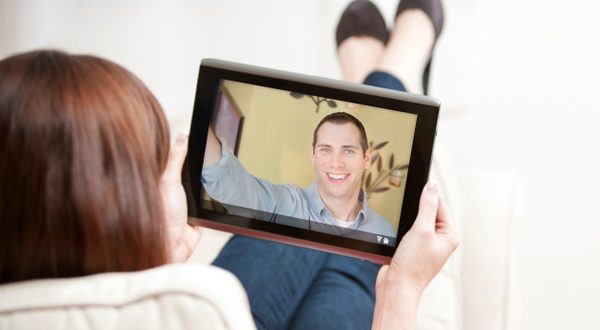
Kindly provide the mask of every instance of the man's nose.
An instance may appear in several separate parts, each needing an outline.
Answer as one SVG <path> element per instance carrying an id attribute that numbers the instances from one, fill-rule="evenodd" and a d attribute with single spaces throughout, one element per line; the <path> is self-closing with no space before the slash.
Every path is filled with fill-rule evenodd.
<path id="1" fill-rule="evenodd" d="M 331 162 L 331 166 L 335 168 L 340 168 L 345 166 L 345 161 L 344 163 L 343 155 L 340 153 L 335 153 L 332 157 Z"/>

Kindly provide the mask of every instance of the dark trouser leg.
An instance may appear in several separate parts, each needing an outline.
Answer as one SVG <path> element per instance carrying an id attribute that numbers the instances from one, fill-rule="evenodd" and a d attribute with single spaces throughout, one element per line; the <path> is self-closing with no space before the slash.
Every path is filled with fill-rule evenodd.
<path id="1" fill-rule="evenodd" d="M 367 76 L 363 82 L 363 84 L 368 85 L 380 87 L 402 91 L 406 91 L 404 84 L 397 78 L 393 75 L 389 73 L 382 71 L 373 71 Z"/>
<path id="2" fill-rule="evenodd" d="M 375 299 L 375 281 L 380 266 L 369 262 L 347 257 L 330 254 L 321 271 L 317 276 L 298 309 L 290 326 L 291 329 L 309 329 L 313 330 L 326 329 L 371 329 Z"/>
<path id="3" fill-rule="evenodd" d="M 213 265 L 229 270 L 240 280 L 248 295 L 251 309 L 257 328 L 262 329 L 279 329 L 286 328 L 296 309 L 304 298 L 314 279 L 320 271 L 327 258 L 327 253 L 241 236 L 233 236 L 214 261 Z"/>

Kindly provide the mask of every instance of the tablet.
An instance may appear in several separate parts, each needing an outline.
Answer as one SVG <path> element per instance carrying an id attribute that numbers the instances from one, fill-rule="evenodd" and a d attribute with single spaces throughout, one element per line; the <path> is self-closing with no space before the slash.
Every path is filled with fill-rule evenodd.
<path id="1" fill-rule="evenodd" d="M 390 261 L 401 238 L 411 227 L 417 214 L 420 195 L 428 177 L 440 103 L 433 98 L 375 87 L 206 58 L 201 62 L 189 138 L 188 153 L 183 173 L 183 180 L 188 200 L 189 222 L 206 227 L 360 258 L 382 264 Z"/>

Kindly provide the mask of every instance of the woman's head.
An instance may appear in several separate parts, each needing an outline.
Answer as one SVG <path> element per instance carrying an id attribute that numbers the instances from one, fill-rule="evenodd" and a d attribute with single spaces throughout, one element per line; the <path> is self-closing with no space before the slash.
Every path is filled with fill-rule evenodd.
<path id="1" fill-rule="evenodd" d="M 148 268 L 165 262 L 166 255 L 161 227 L 163 223 L 158 183 L 167 161 L 169 144 L 168 128 L 160 105 L 143 83 L 127 70 L 111 62 L 96 57 L 71 55 L 55 51 L 36 51 L 10 57 L 0 61 L 0 208 L 0 283 L 35 278 L 76 276 L 108 271 L 130 271 Z"/>

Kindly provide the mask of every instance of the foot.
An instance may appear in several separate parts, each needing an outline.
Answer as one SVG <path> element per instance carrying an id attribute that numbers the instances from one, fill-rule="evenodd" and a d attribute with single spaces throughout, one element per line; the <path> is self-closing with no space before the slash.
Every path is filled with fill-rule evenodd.
<path id="1" fill-rule="evenodd" d="M 384 51 L 385 45 L 378 39 L 368 36 L 354 36 L 348 38 L 339 45 L 338 50 L 338 56 L 343 78 L 344 80 L 356 83 L 362 83 L 368 74 L 376 69 Z"/>
<path id="2" fill-rule="evenodd" d="M 368 74 L 375 69 L 380 59 L 384 48 L 389 36 L 385 21 L 378 9 L 373 3 L 368 0 L 355 0 L 347 6 L 341 17 L 336 30 L 336 41 L 341 68 L 344 79 L 352 82 L 361 83 Z"/>
<path id="3" fill-rule="evenodd" d="M 436 38 L 436 33 L 431 19 L 420 9 L 406 9 L 397 17 L 386 48 L 381 55 L 381 59 L 377 67 L 378 70 L 389 72 L 394 75 L 402 81 L 409 92 L 419 94 L 423 94 L 422 80 L 423 71 L 431 56 L 431 52 Z"/>

